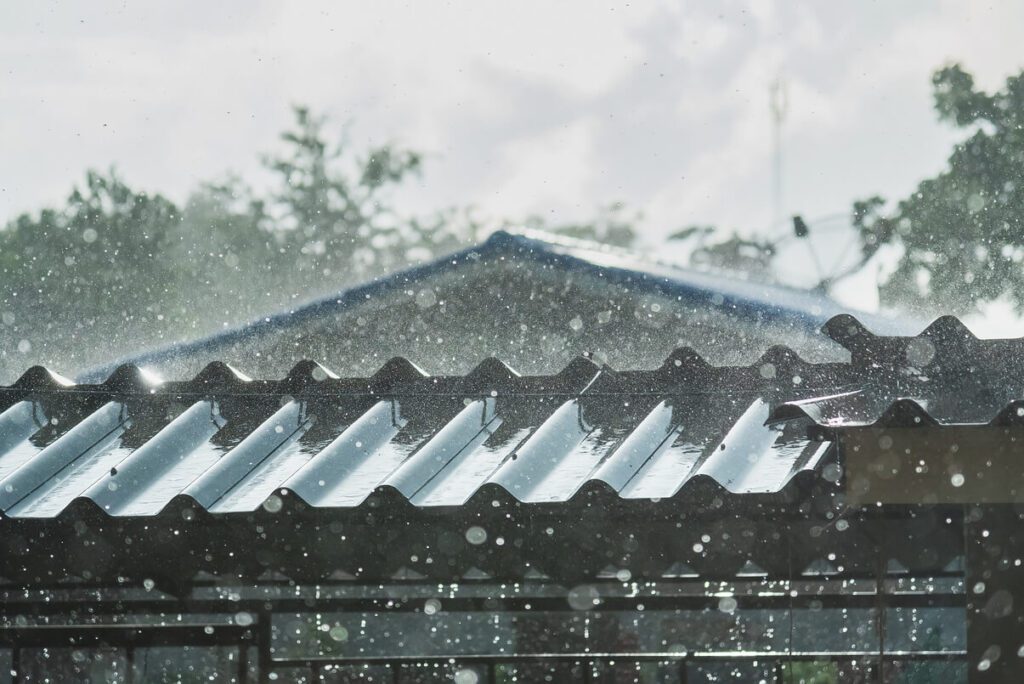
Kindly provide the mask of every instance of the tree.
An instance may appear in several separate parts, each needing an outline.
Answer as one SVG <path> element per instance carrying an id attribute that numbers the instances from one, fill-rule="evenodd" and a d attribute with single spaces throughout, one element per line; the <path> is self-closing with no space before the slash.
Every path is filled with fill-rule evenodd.
<path id="1" fill-rule="evenodd" d="M 162 255 L 174 239 L 180 220 L 179 208 L 159 194 L 152 195 L 131 189 L 113 169 L 106 173 L 88 171 L 83 187 L 73 189 L 64 207 L 57 209 L 44 209 L 36 215 L 24 214 L 12 221 L 0 236 L 9 306 L 64 321 L 71 315 L 79 325 L 101 316 L 119 315 L 128 307 L 141 317 L 165 296 L 173 268 Z"/>
<path id="2" fill-rule="evenodd" d="M 894 244 L 903 250 L 895 269 L 879 286 L 882 302 L 963 314 L 975 309 L 982 302 L 1005 298 L 1024 313 L 1024 73 L 1010 77 L 1002 90 L 991 94 L 976 89 L 972 76 L 956 64 L 937 71 L 933 77 L 935 107 L 941 120 L 967 131 L 966 139 L 955 146 L 944 171 L 920 183 L 915 193 L 901 201 L 886 215 L 882 198 L 874 197 L 854 204 L 854 218 L 864 250 L 874 250 L 883 244 Z"/>
<path id="3" fill-rule="evenodd" d="M 572 238 L 592 241 L 615 247 L 629 248 L 635 243 L 637 236 L 637 225 L 642 218 L 641 214 L 634 212 L 628 213 L 625 205 L 620 202 L 615 202 L 599 208 L 594 217 L 584 221 L 554 224 L 550 224 L 544 217 L 537 215 L 530 216 L 520 224 L 526 227 Z"/>
<path id="4" fill-rule="evenodd" d="M 349 282 L 363 279 L 404 262 L 410 250 L 428 245 L 431 252 L 453 247 L 463 237 L 445 223 L 432 218 L 413 218 L 402 215 L 394 205 L 393 190 L 422 172 L 423 156 L 418 152 L 388 144 L 371 148 L 361 155 L 351 152 L 344 133 L 333 140 L 324 133 L 326 119 L 313 115 L 306 107 L 295 107 L 296 126 L 280 135 L 287 147 L 283 153 L 265 158 L 265 165 L 277 176 L 277 184 L 266 201 L 266 209 L 272 218 L 284 251 L 290 254 L 294 278 L 309 280 L 340 273 Z"/>

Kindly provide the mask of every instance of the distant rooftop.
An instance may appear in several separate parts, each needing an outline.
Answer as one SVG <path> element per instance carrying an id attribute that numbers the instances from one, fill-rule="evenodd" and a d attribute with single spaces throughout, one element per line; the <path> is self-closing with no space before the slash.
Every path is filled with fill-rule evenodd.
<path id="1" fill-rule="evenodd" d="M 501 337 L 470 351 L 476 357 L 498 355 L 531 372 L 551 372 L 579 353 L 632 349 L 631 357 L 614 359 L 621 365 L 653 364 L 678 345 L 688 344 L 713 357 L 717 348 L 756 355 L 772 344 L 787 344 L 814 359 L 807 345 L 829 343 L 816 334 L 824 320 L 848 310 L 824 294 L 672 265 L 622 249 L 531 231 L 516 233 L 498 231 L 480 244 L 420 266 L 400 271 L 211 336 L 123 358 L 79 375 L 82 380 L 102 379 L 119 363 L 130 361 L 176 375 L 195 371 L 212 360 L 231 360 L 243 368 L 255 360 L 257 373 L 285 372 L 298 358 L 287 358 L 289 341 L 310 356 L 322 348 L 325 355 L 317 360 L 348 373 L 366 372 L 392 354 L 414 356 L 425 365 L 440 364 L 431 370 L 466 372 L 423 345 L 426 338 L 457 329 L 464 342 L 475 325 L 483 332 L 512 325 Z M 912 333 L 898 321 L 859 312 L 858 317 L 880 333 Z M 546 368 L 531 366 L 544 349 L 551 358 Z M 743 340 L 743 349 L 730 347 L 732 337 Z M 358 357 L 362 365 L 348 368 L 343 364 Z M 519 350 L 529 350 L 525 362 L 518 359 Z M 634 347 L 615 338 L 627 335 Z M 563 339 L 564 351 L 551 342 Z M 265 367 L 272 356 L 277 366 Z M 342 335 L 345 342 L 329 342 Z M 717 362 L 735 362 L 731 356 Z M 522 339 L 509 348 L 518 334 Z M 409 340 L 399 340 L 410 330 Z"/>

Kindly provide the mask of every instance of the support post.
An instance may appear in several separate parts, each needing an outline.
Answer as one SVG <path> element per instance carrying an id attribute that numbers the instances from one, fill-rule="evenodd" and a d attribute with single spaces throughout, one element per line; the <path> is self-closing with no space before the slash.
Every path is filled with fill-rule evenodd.
<path id="1" fill-rule="evenodd" d="M 967 599 L 967 629 L 968 681 L 974 684 L 991 684 L 1024 681 L 1024 569 L 1024 509 L 1009 503 L 977 506 L 969 506 L 965 512 L 965 575 Z"/>

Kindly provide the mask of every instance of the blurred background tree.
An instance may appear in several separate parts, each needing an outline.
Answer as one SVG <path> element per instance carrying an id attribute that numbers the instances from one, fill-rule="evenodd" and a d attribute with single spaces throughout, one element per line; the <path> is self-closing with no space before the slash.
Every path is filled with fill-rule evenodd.
<path id="1" fill-rule="evenodd" d="M 880 244 L 894 244 L 903 251 L 893 272 L 879 284 L 883 304 L 912 306 L 927 310 L 964 314 L 977 308 L 979 303 L 1005 298 L 1020 312 L 1024 312 L 1024 118 L 1024 73 L 1010 77 L 1002 90 L 989 94 L 976 89 L 972 76 L 956 64 L 937 71 L 933 77 L 935 107 L 940 119 L 968 132 L 966 139 L 955 146 L 944 172 L 921 182 L 915 192 L 886 213 L 884 200 L 876 196 L 855 205 L 854 216 L 864 250 L 873 250 Z"/>
<path id="2" fill-rule="evenodd" d="M 819 272 L 818 290 L 830 291 L 837 281 L 870 266 L 879 268 L 879 295 L 882 306 L 909 309 L 923 315 L 944 313 L 969 314 L 988 302 L 1005 299 L 1024 314 L 1024 73 L 1010 77 L 1002 90 L 991 94 L 976 89 L 972 76 L 956 64 L 940 69 L 933 76 L 934 106 L 941 120 L 964 130 L 967 137 L 954 147 L 944 171 L 922 182 L 911 196 L 891 203 L 879 195 L 855 201 L 845 226 L 852 226 L 860 254 L 836 272 Z M 794 216 L 793 232 L 780 237 L 732 234 L 707 226 L 695 226 L 669 236 L 671 240 L 697 240 L 690 263 L 740 273 L 752 279 L 771 279 L 779 274 L 781 245 L 805 239 L 818 228 Z M 885 246 L 889 263 L 881 264 L 877 258 Z M 842 246 L 844 238 L 831 241 Z"/>

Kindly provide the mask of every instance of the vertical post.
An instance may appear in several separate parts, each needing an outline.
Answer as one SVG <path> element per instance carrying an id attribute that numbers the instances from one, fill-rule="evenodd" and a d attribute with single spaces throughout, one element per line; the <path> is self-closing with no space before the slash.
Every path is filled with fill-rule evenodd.
<path id="1" fill-rule="evenodd" d="M 772 83 L 770 87 L 770 106 L 772 117 L 773 160 L 773 185 L 772 189 L 773 201 L 773 221 L 772 230 L 777 230 L 782 222 L 784 215 L 783 190 L 782 126 L 788 110 L 788 98 L 784 80 L 780 74 Z"/>
<path id="2" fill-rule="evenodd" d="M 792 523 L 786 523 L 785 530 L 787 561 L 787 579 L 788 613 L 788 630 L 787 649 L 788 657 L 785 662 L 780 668 L 779 684 L 784 684 L 784 680 L 792 680 L 795 629 L 794 628 L 794 588 L 797 584 L 797 579 L 794 567 L 793 556 L 794 531 Z"/>
<path id="3" fill-rule="evenodd" d="M 885 579 L 888 560 L 885 556 L 883 544 L 877 544 L 876 549 L 876 615 L 878 639 L 878 670 L 877 681 L 881 684 L 886 683 L 885 672 L 886 611 Z"/>
<path id="4" fill-rule="evenodd" d="M 249 681 L 248 676 L 248 641 L 244 640 L 238 647 L 238 661 L 237 680 L 239 684 L 245 684 Z"/>
<path id="5" fill-rule="evenodd" d="M 258 653 L 258 681 L 261 684 L 268 684 L 270 681 L 269 677 L 272 663 L 271 644 L 272 639 L 271 620 L 271 612 L 263 610 L 258 613 L 257 633 L 256 637 Z"/>
<path id="6" fill-rule="evenodd" d="M 1024 657 L 1018 654 L 1024 643 L 1024 536 L 1022 528 L 1024 517 L 1016 506 L 1007 503 L 967 507 L 964 514 L 965 540 L 965 589 L 967 596 L 967 655 L 968 681 L 974 684 L 1024 681 Z"/>

